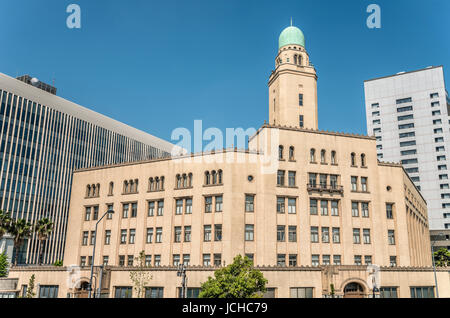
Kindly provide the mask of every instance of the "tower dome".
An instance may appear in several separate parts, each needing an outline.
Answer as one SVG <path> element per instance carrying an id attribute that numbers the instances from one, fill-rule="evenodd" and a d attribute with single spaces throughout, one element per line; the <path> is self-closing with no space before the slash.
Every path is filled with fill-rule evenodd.
<path id="1" fill-rule="evenodd" d="M 304 47 L 305 47 L 305 41 L 303 32 L 298 28 L 294 26 L 291 25 L 283 30 L 280 35 L 279 38 L 279 48 L 280 48 L 287 45 L 293 44 L 300 45 Z"/>

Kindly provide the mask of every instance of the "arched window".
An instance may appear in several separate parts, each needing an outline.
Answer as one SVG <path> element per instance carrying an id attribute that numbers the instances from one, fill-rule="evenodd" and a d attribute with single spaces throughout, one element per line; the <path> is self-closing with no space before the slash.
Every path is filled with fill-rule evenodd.
<path id="1" fill-rule="evenodd" d="M 89 196 L 91 197 L 95 197 L 96 195 L 96 185 L 92 185 L 91 188 L 91 192 Z"/>
<path id="2" fill-rule="evenodd" d="M 189 173 L 188 176 L 188 187 L 192 187 L 192 177 L 193 177 L 192 173 Z"/>
<path id="3" fill-rule="evenodd" d="M 113 195 L 114 188 L 114 184 L 115 183 L 111 182 L 109 184 L 109 195 Z"/>
<path id="4" fill-rule="evenodd" d="M 149 179 L 149 191 L 153 191 L 155 190 L 154 185 L 154 180 L 151 176 Z"/>
<path id="5" fill-rule="evenodd" d="M 221 184 L 223 183 L 222 176 L 222 170 L 218 170 L 218 183 Z"/>
<path id="6" fill-rule="evenodd" d="M 90 185 L 87 185 L 86 190 L 86 197 L 90 197 L 91 187 Z"/>
<path id="7" fill-rule="evenodd" d="M 298 65 L 302 65 L 302 57 L 300 54 L 298 57 Z"/>
<path id="8" fill-rule="evenodd" d="M 337 152 L 333 151 L 331 153 L 331 164 L 336 164 L 336 153 Z"/>
<path id="9" fill-rule="evenodd" d="M 294 55 L 294 64 L 297 64 L 297 55 Z"/>
<path id="10" fill-rule="evenodd" d="M 187 175 L 185 174 L 182 175 L 183 183 L 182 185 L 184 189 L 185 188 L 187 187 Z"/>
<path id="11" fill-rule="evenodd" d="M 326 161 L 325 158 L 326 152 L 323 148 L 321 151 L 321 162 L 323 165 Z"/>
<path id="12" fill-rule="evenodd" d="M 290 146 L 289 151 L 289 160 L 294 160 L 294 147 L 292 146 Z"/>
<path id="13" fill-rule="evenodd" d="M 351 153 L 351 164 L 352 166 L 356 166 L 356 160 L 355 153 Z"/>
<path id="14" fill-rule="evenodd" d="M 278 157 L 280 161 L 281 160 L 283 159 L 283 153 L 284 147 L 281 145 L 279 145 Z"/>
<path id="15" fill-rule="evenodd" d="M 217 184 L 217 175 L 215 170 L 214 170 L 211 172 L 212 176 L 212 184 Z"/>
<path id="16" fill-rule="evenodd" d="M 181 188 L 181 178 L 180 174 L 177 174 L 176 177 L 176 184 L 177 186 L 175 187 L 180 188 Z"/>
<path id="17" fill-rule="evenodd" d="M 313 163 L 315 162 L 315 150 L 313 147 L 310 151 L 310 162 Z"/>
<path id="18" fill-rule="evenodd" d="M 205 174 L 205 184 L 208 185 L 210 184 L 210 175 L 209 171 L 206 171 Z"/>
<path id="19" fill-rule="evenodd" d="M 133 192 L 134 186 L 134 182 L 133 180 L 129 180 L 129 188 L 127 189 L 127 193 L 129 193 Z"/>
<path id="20" fill-rule="evenodd" d="M 123 188 L 123 192 L 126 193 L 127 193 L 128 189 L 128 181 L 125 180 L 124 183 Z"/>
<path id="21" fill-rule="evenodd" d="M 159 177 L 156 177 L 155 180 L 155 190 L 160 190 L 160 181 Z"/>
<path id="22" fill-rule="evenodd" d="M 160 186 L 161 190 L 164 190 L 164 181 L 165 179 L 163 175 L 160 180 Z"/>
<path id="23" fill-rule="evenodd" d="M 138 181 L 139 183 L 138 179 L 135 179 L 134 182 L 134 192 L 136 192 L 137 194 L 138 190 Z"/>
<path id="24" fill-rule="evenodd" d="M 99 196 L 100 196 L 100 185 L 99 182 L 96 186 L 96 194 L 94 195 Z"/>
<path id="25" fill-rule="evenodd" d="M 361 166 L 364 167 L 366 166 L 365 154 L 361 154 Z"/>

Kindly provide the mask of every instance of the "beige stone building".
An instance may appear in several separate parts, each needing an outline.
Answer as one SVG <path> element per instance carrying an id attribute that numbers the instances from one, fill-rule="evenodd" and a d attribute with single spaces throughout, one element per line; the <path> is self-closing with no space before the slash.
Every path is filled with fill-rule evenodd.
<path id="1" fill-rule="evenodd" d="M 187 264 L 188 296 L 196 297 L 202 284 L 217 268 L 231 263 L 236 254 L 247 255 L 268 279 L 268 297 L 328 297 L 333 294 L 338 297 L 362 297 L 372 295 L 374 283 L 382 297 L 432 297 L 437 295 L 431 257 L 426 203 L 400 164 L 378 162 L 375 137 L 319 131 L 317 113 L 317 76 L 306 51 L 303 34 L 298 28 L 292 26 L 285 29 L 280 36 L 276 67 L 269 79 L 269 120 L 250 138 L 247 150 L 227 149 L 156 160 L 79 170 L 74 173 L 64 263 L 65 267 L 12 268 L 9 278 L 18 278 L 16 290 L 21 290 L 33 272 L 44 293 L 40 296 L 81 297 L 86 296 L 97 221 L 94 286 L 100 286 L 103 297 L 122 297 L 135 295 L 129 273 L 136 270 L 136 257 L 143 251 L 146 266 L 153 277 L 148 284 L 146 297 L 179 297 L 181 279 L 177 275 L 177 266 L 182 263 Z M 436 273 L 440 297 L 450 297 L 449 269 L 441 268 Z M 93 183 L 101 190 L 94 193 L 90 190 Z"/>

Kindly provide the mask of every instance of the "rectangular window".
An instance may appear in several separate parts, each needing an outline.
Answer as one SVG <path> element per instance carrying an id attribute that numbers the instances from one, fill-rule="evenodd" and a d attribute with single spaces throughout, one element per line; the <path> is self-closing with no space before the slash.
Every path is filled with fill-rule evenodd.
<path id="1" fill-rule="evenodd" d="M 90 219 L 91 211 L 91 207 L 86 207 L 85 210 L 85 221 L 89 221 Z"/>
<path id="2" fill-rule="evenodd" d="M 277 266 L 282 266 L 282 267 L 286 266 L 286 255 L 284 254 L 277 254 Z"/>
<path id="3" fill-rule="evenodd" d="M 432 116 L 434 116 L 441 115 L 441 114 L 440 110 L 434 110 L 436 111 L 432 111 Z"/>
<path id="4" fill-rule="evenodd" d="M 222 258 L 221 254 L 214 254 L 214 266 L 221 266 L 222 262 Z"/>
<path id="5" fill-rule="evenodd" d="M 400 143 L 400 147 L 403 147 L 416 145 L 416 141 L 414 140 L 411 141 L 401 142 Z"/>
<path id="6" fill-rule="evenodd" d="M 295 214 L 296 212 L 296 198 L 288 198 L 288 213 L 291 214 Z"/>
<path id="7" fill-rule="evenodd" d="M 176 202 L 176 209 L 175 214 L 178 215 L 182 214 L 183 210 L 183 200 L 181 199 L 177 199 Z"/>
<path id="8" fill-rule="evenodd" d="M 146 243 L 152 243 L 153 237 L 153 228 L 147 228 Z"/>
<path id="9" fill-rule="evenodd" d="M 356 244 L 360 244 L 360 229 L 358 229 L 354 228 L 353 231 L 353 243 Z"/>
<path id="10" fill-rule="evenodd" d="M 318 243 L 319 241 L 319 232 L 318 227 L 311 227 L 311 242 L 314 243 Z"/>
<path id="11" fill-rule="evenodd" d="M 375 108 L 379 108 L 379 103 L 373 103 L 372 105 L 371 103 L 371 108 L 374 109 Z"/>
<path id="12" fill-rule="evenodd" d="M 191 226 L 184 226 L 184 242 L 190 242 L 191 240 Z"/>
<path id="13" fill-rule="evenodd" d="M 130 229 L 129 232 L 129 244 L 134 244 L 135 242 L 136 230 L 134 229 Z"/>
<path id="14" fill-rule="evenodd" d="M 427 287 L 410 287 L 410 290 L 411 298 L 434 298 L 434 286 L 431 286 Z"/>
<path id="15" fill-rule="evenodd" d="M 284 242 L 285 240 L 285 226 L 283 225 L 278 225 L 277 228 L 277 241 L 280 242 Z"/>
<path id="16" fill-rule="evenodd" d="M 398 298 L 398 296 L 397 287 L 381 287 L 380 290 L 380 298 Z"/>
<path id="17" fill-rule="evenodd" d="M 399 134 L 399 138 L 404 138 L 413 137 L 415 136 L 415 132 L 409 132 L 405 133 L 401 133 Z"/>
<path id="18" fill-rule="evenodd" d="M 132 298 L 132 287 L 115 287 L 115 298 Z"/>
<path id="19" fill-rule="evenodd" d="M 297 227 L 295 226 L 288 226 L 288 238 L 289 242 L 297 242 Z"/>
<path id="20" fill-rule="evenodd" d="M 277 213 L 285 213 L 285 198 L 283 197 L 277 197 Z"/>
<path id="21" fill-rule="evenodd" d="M 40 285 L 39 290 L 39 298 L 58 298 L 58 294 L 59 286 L 55 285 Z"/>
<path id="22" fill-rule="evenodd" d="M 370 244 L 371 242 L 370 233 L 370 229 L 363 229 L 363 240 L 364 244 Z"/>
<path id="23" fill-rule="evenodd" d="M 408 115 L 398 116 L 398 121 L 409 120 L 414 118 L 413 115 L 414 114 L 410 114 Z"/>
<path id="24" fill-rule="evenodd" d="M 125 256 L 123 255 L 119 255 L 119 266 L 124 266 L 125 264 Z"/>
<path id="25" fill-rule="evenodd" d="M 315 199 L 310 199 L 310 214 L 313 215 L 317 215 L 318 211 L 317 210 L 317 200 Z"/>
<path id="26" fill-rule="evenodd" d="M 324 254 L 326 255 L 322 255 L 322 264 L 325 265 L 330 265 L 330 255 Z"/>
<path id="27" fill-rule="evenodd" d="M 396 104 L 399 104 L 408 103 L 412 102 L 412 98 L 410 97 L 407 98 L 399 99 L 396 100 Z"/>
<path id="28" fill-rule="evenodd" d="M 294 171 L 289 171 L 288 174 L 288 183 L 289 187 L 295 187 L 296 183 L 295 181 L 296 177 L 296 172 Z"/>
<path id="29" fill-rule="evenodd" d="M 411 106 L 404 106 L 406 107 L 401 107 L 397 108 L 397 112 L 401 112 L 412 111 L 413 109 L 413 107 Z"/>
<path id="30" fill-rule="evenodd" d="M 174 254 L 172 257 L 173 263 L 172 261 L 173 266 L 178 266 L 180 263 L 180 255 L 178 254 Z"/>
<path id="31" fill-rule="evenodd" d="M 442 123 L 441 119 L 435 119 L 437 120 L 433 120 L 433 125 L 442 124 Z"/>
<path id="32" fill-rule="evenodd" d="M 283 170 L 278 170 L 277 175 L 277 185 L 280 186 L 284 186 L 285 182 L 284 180 L 285 176 L 285 171 Z"/>
<path id="33" fill-rule="evenodd" d="M 162 227 L 158 227 L 157 229 L 156 227 L 156 243 L 162 243 L 162 231 L 163 231 Z"/>
<path id="34" fill-rule="evenodd" d="M 340 243 L 340 228 L 338 227 L 333 227 L 332 231 L 333 239 L 333 243 L 337 243 L 336 244 Z"/>
<path id="35" fill-rule="evenodd" d="M 299 94 L 299 106 L 303 106 L 303 94 Z"/>
<path id="36" fill-rule="evenodd" d="M 321 215 L 325 216 L 328 215 L 328 201 L 326 200 L 322 200 L 321 199 L 320 204 Z"/>
<path id="37" fill-rule="evenodd" d="M 341 265 L 341 255 L 333 255 L 333 264 L 336 265 Z"/>
<path id="38" fill-rule="evenodd" d="M 312 266 L 318 266 L 320 265 L 319 260 L 319 255 L 316 254 L 312 255 L 311 260 L 311 262 Z"/>
<path id="39" fill-rule="evenodd" d="M 406 164 L 411 164 L 418 163 L 418 160 L 414 158 L 415 159 L 407 159 L 401 160 L 401 163 L 405 165 Z"/>
<path id="40" fill-rule="evenodd" d="M 246 224 L 245 227 L 245 241 L 253 241 L 254 239 L 254 225 L 250 224 Z"/>
<path id="41" fill-rule="evenodd" d="M 133 266 L 133 263 L 134 259 L 133 255 L 128 255 L 128 260 L 127 265 L 129 266 Z"/>
<path id="42" fill-rule="evenodd" d="M 290 267 L 294 267 L 297 266 L 297 254 L 289 254 L 289 265 Z"/>
<path id="43" fill-rule="evenodd" d="M 395 245 L 395 234 L 394 230 L 388 230 L 388 241 L 390 245 Z"/>
<path id="44" fill-rule="evenodd" d="M 372 116 L 379 116 L 380 114 L 380 112 L 378 111 L 374 111 L 373 113 L 372 111 Z"/>
<path id="45" fill-rule="evenodd" d="M 355 217 L 359 217 L 359 203 L 357 202 L 352 202 L 352 216 Z"/>
<path id="46" fill-rule="evenodd" d="M 290 288 L 290 298 L 313 298 L 313 287 L 296 287 L 294 288 Z"/>
<path id="47" fill-rule="evenodd" d="M 129 210 L 129 205 L 131 204 L 127 203 L 123 203 L 122 206 L 122 217 L 124 218 L 128 218 Z"/>
<path id="48" fill-rule="evenodd" d="M 186 198 L 185 201 L 185 214 L 192 214 L 192 198 Z"/>
<path id="49" fill-rule="evenodd" d="M 322 242 L 325 243 L 329 243 L 330 241 L 329 231 L 329 227 L 322 227 Z"/>
<path id="50" fill-rule="evenodd" d="M 84 231 L 83 234 L 82 241 L 82 245 L 84 246 L 88 245 L 89 233 L 88 231 Z"/>
<path id="51" fill-rule="evenodd" d="M 203 266 L 211 266 L 211 254 L 203 254 Z"/>
<path id="52" fill-rule="evenodd" d="M 254 195 L 245 195 L 245 212 L 254 212 Z"/>
<path id="53" fill-rule="evenodd" d="M 164 200 L 159 200 L 157 203 L 157 216 L 162 216 L 164 211 Z"/>
<path id="54" fill-rule="evenodd" d="M 121 237 L 120 244 L 126 244 L 127 240 L 127 230 L 121 230 Z"/>
<path id="55" fill-rule="evenodd" d="M 354 264 L 357 265 L 362 265 L 362 256 L 360 255 L 355 255 L 354 258 Z"/>
<path id="56" fill-rule="evenodd" d="M 212 231 L 211 225 L 204 225 L 204 241 L 206 242 L 210 242 L 211 240 L 211 233 L 212 235 L 211 231 Z"/>
<path id="57" fill-rule="evenodd" d="M 148 215 L 149 217 L 154 216 L 155 206 L 155 201 L 149 201 L 148 204 Z"/>
<path id="58" fill-rule="evenodd" d="M 161 255 L 154 255 L 154 266 L 161 266 Z"/>
<path id="59" fill-rule="evenodd" d="M 303 115 L 299 115 L 299 124 L 300 128 L 303 128 L 304 126 L 304 117 Z"/>
<path id="60" fill-rule="evenodd" d="M 183 254 L 183 265 L 188 266 L 190 262 L 190 254 Z"/>
<path id="61" fill-rule="evenodd" d="M 222 225 L 220 224 L 215 224 L 214 227 L 214 240 L 217 241 L 222 241 Z"/>
<path id="62" fill-rule="evenodd" d="M 331 203 L 331 215 L 334 216 L 339 216 L 339 201 L 332 200 Z"/>
<path id="63" fill-rule="evenodd" d="M 361 177 L 361 190 L 362 192 L 366 192 L 368 191 L 367 184 L 367 177 Z"/>
<path id="64" fill-rule="evenodd" d="M 110 245 L 111 235 L 111 230 L 105 230 L 105 245 Z"/>
<path id="65" fill-rule="evenodd" d="M 351 190 L 353 191 L 357 191 L 357 178 L 356 176 L 352 176 L 351 179 Z"/>
<path id="66" fill-rule="evenodd" d="M 177 242 L 181 242 L 182 231 L 181 226 L 175 226 L 174 229 L 174 242 L 179 243 Z"/>
<path id="67" fill-rule="evenodd" d="M 216 196 L 215 199 L 215 212 L 222 212 L 223 204 L 223 196 Z"/>
<path id="68" fill-rule="evenodd" d="M 137 203 L 135 202 L 136 203 L 132 203 L 131 206 L 131 217 L 134 218 L 132 217 L 137 217 Z"/>
<path id="69" fill-rule="evenodd" d="M 93 216 L 93 220 L 98 220 L 99 207 L 98 206 L 94 206 L 93 209 L 94 209 Z"/>
<path id="70" fill-rule="evenodd" d="M 440 96 L 439 95 L 437 92 L 435 93 L 430 94 L 430 99 L 436 98 Z"/>
<path id="71" fill-rule="evenodd" d="M 211 213 L 212 211 L 212 198 L 211 196 L 207 196 L 206 198 L 205 196 L 205 213 Z"/>
<path id="72" fill-rule="evenodd" d="M 416 149 L 412 149 L 412 150 L 401 151 L 401 155 L 403 156 L 404 155 L 410 155 L 417 154 L 417 150 Z"/>
<path id="73" fill-rule="evenodd" d="M 398 125 L 398 129 L 403 129 L 414 128 L 414 123 L 410 123 L 406 124 Z"/>
<path id="74" fill-rule="evenodd" d="M 163 287 L 146 287 L 145 290 L 145 298 L 163 298 Z"/>
<path id="75" fill-rule="evenodd" d="M 369 217 L 369 204 L 366 202 L 362 202 L 361 205 L 361 213 L 362 217 Z"/>

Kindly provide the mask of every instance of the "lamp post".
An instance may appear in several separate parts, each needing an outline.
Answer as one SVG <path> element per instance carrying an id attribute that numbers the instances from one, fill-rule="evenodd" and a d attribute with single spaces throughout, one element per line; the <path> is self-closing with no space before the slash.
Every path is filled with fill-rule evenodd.
<path id="1" fill-rule="evenodd" d="M 93 274 L 95 255 L 95 250 L 97 234 L 97 227 L 100 221 L 109 213 L 114 214 L 114 211 L 112 210 L 107 210 L 103 215 L 96 223 L 95 227 L 94 236 L 93 249 L 91 265 L 91 269 L 89 285 L 89 293 L 88 298 L 91 298 L 92 294 L 92 286 Z"/>
<path id="2" fill-rule="evenodd" d="M 436 269 L 434 255 L 434 246 L 436 242 L 436 240 L 434 240 L 431 245 L 432 259 L 434 275 L 436 290 L 436 297 L 439 298 L 438 284 L 437 280 Z M 438 239 L 444 237 L 444 235 L 442 232 L 437 235 Z"/>
<path id="3" fill-rule="evenodd" d="M 186 292 L 185 294 L 186 284 L 186 266 L 183 262 L 183 264 L 179 264 L 177 274 L 178 277 L 182 277 L 181 298 L 186 298 Z"/>

